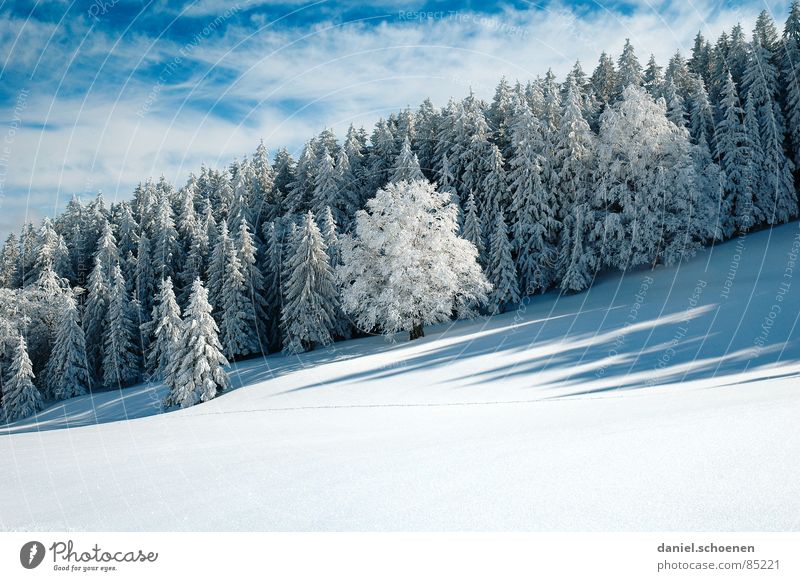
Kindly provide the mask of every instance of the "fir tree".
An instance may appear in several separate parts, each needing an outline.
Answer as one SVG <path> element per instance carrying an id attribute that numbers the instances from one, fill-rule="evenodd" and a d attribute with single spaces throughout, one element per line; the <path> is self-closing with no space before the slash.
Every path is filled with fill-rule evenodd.
<path id="1" fill-rule="evenodd" d="M 44 407 L 42 396 L 33 382 L 34 376 L 32 365 L 27 350 L 27 345 L 24 337 L 20 334 L 15 347 L 9 370 L 9 378 L 3 389 L 3 411 L 8 422 L 12 422 L 31 416 Z"/>
<path id="2" fill-rule="evenodd" d="M 139 377 L 139 359 L 137 352 L 135 326 L 131 316 L 130 304 L 120 266 L 116 265 L 112 273 L 113 283 L 109 295 L 109 303 L 105 323 L 105 331 L 103 337 L 104 350 L 103 359 L 103 376 L 105 386 L 110 388 L 127 386 L 135 382 Z"/>
<path id="3" fill-rule="evenodd" d="M 740 105 L 735 83 L 732 76 L 729 72 L 721 92 L 720 119 L 716 126 L 717 157 L 720 163 L 723 192 L 723 206 L 729 209 L 732 224 L 727 224 L 724 228 L 725 235 L 731 235 L 731 225 L 739 231 L 746 231 L 755 224 L 753 212 L 753 191 L 757 177 L 755 171 L 753 145 L 743 125 L 744 113 Z"/>
<path id="4" fill-rule="evenodd" d="M 110 288 L 100 259 L 96 256 L 94 266 L 88 278 L 88 294 L 83 319 L 85 335 L 88 367 L 92 380 L 101 377 L 102 370 L 104 329 L 109 303 Z"/>
<path id="5" fill-rule="evenodd" d="M 174 353 L 178 346 L 179 335 L 181 324 L 181 312 L 176 300 L 171 279 L 167 278 L 161 284 L 156 304 L 154 306 L 150 323 L 144 331 L 152 336 L 146 358 L 146 365 L 150 378 L 156 378 L 163 379 Z"/>
<path id="6" fill-rule="evenodd" d="M 6 239 L 0 257 L 0 287 L 7 288 L 14 288 L 18 279 L 17 272 L 20 256 L 18 240 L 14 233 L 10 233 Z"/>
<path id="7" fill-rule="evenodd" d="M 489 296 L 489 305 L 494 312 L 503 312 L 507 304 L 519 303 L 520 297 L 516 269 L 511 253 L 511 245 L 508 235 L 508 230 L 502 210 L 498 210 L 496 214 L 495 223 L 489 245 L 488 262 L 486 271 L 487 279 L 494 286 Z"/>
<path id="8" fill-rule="evenodd" d="M 220 392 L 229 387 L 229 380 L 223 368 L 228 363 L 223 354 L 218 337 L 218 328 L 211 314 L 212 308 L 208 301 L 208 294 L 199 278 L 192 285 L 192 292 L 181 325 L 178 347 L 173 353 L 168 366 L 165 382 L 170 388 L 170 392 L 166 399 L 166 405 L 171 406 L 176 405 L 184 408 L 213 399 Z"/>
<path id="9" fill-rule="evenodd" d="M 405 180 L 409 181 L 423 178 L 423 176 L 417 156 L 411 149 L 411 145 L 409 139 L 405 138 L 399 154 L 394 165 L 394 170 L 390 178 L 391 181 L 397 182 Z"/>
<path id="10" fill-rule="evenodd" d="M 479 260 L 482 264 L 484 260 L 485 246 L 483 232 L 482 222 L 478 215 L 477 206 L 475 202 L 474 195 L 470 193 L 467 200 L 465 217 L 462 232 L 462 237 L 470 242 L 477 250 Z"/>
<path id="11" fill-rule="evenodd" d="M 62 400 L 87 394 L 91 385 L 91 380 L 88 366 L 84 331 L 81 326 L 79 314 L 73 292 L 71 291 L 64 294 L 62 301 L 63 310 L 58 325 L 54 346 L 46 367 L 46 383 L 48 395 L 57 400 Z"/>
<path id="12" fill-rule="evenodd" d="M 310 211 L 305 217 L 302 225 L 295 235 L 294 252 L 288 259 L 287 269 L 290 277 L 285 281 L 284 292 L 284 306 L 282 318 L 282 325 L 284 332 L 284 348 L 287 352 L 294 353 L 311 350 L 318 345 L 326 345 L 332 342 L 331 331 L 334 327 L 338 297 L 332 270 L 321 233 Z"/>
<path id="13" fill-rule="evenodd" d="M 225 256 L 225 263 L 220 307 L 220 339 L 226 358 L 231 361 L 258 351 L 258 338 L 255 313 L 253 306 L 248 297 L 248 291 L 240 259 L 235 247 L 230 245 L 230 254 Z"/>

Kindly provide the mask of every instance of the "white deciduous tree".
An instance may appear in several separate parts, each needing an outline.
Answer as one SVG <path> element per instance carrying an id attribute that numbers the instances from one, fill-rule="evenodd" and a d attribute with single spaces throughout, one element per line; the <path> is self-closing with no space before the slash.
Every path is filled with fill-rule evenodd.
<path id="1" fill-rule="evenodd" d="M 367 203 L 367 210 L 357 213 L 355 235 L 342 237 L 342 265 L 336 270 L 342 289 L 343 309 L 352 315 L 359 326 L 366 330 L 378 329 L 387 334 L 408 331 L 412 340 L 423 335 L 423 325 L 446 321 L 454 311 L 465 317 L 487 299 L 487 293 L 491 288 L 477 262 L 477 250 L 473 244 L 458 236 L 457 211 L 447 195 L 437 192 L 433 185 L 423 179 L 412 182 L 390 183 Z"/>

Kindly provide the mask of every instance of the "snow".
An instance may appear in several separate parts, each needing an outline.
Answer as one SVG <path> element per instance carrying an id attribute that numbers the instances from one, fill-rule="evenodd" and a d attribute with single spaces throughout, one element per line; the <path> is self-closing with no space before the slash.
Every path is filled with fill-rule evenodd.
<path id="1" fill-rule="evenodd" d="M 240 363 L 229 370 L 235 389 L 194 408 L 159 415 L 163 387 L 142 385 L 64 401 L 1 430 L 0 449 L 0 530 L 107 530 L 795 530 L 799 529 L 800 435 L 800 346 L 796 326 L 800 313 L 800 284 L 791 280 L 800 243 L 800 224 L 792 223 L 703 250 L 691 262 L 675 267 L 605 275 L 585 293 L 537 295 L 523 309 L 493 317 L 431 327 L 418 341 L 390 343 L 379 337 L 347 341 L 298 356 L 276 355 Z"/>

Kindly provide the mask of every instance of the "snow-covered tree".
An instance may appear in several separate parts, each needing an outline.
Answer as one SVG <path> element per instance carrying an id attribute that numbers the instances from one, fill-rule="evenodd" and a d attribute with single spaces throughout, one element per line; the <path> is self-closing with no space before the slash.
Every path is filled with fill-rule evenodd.
<path id="1" fill-rule="evenodd" d="M 604 112 L 598 148 L 599 186 L 597 203 L 602 206 L 603 230 L 602 261 L 609 266 L 624 269 L 640 264 L 661 261 L 672 263 L 695 252 L 699 237 L 699 228 L 694 187 L 694 170 L 687 129 L 678 127 L 667 119 L 664 101 L 655 101 L 641 88 L 630 86 L 623 93 L 623 99 Z"/>
<path id="2" fill-rule="evenodd" d="M 208 293 L 209 299 L 215 310 L 215 319 L 219 322 L 220 320 L 218 316 L 221 312 L 222 306 L 222 296 L 226 265 L 236 253 L 234 242 L 230 235 L 227 222 L 228 221 L 224 220 L 220 223 L 215 244 L 213 250 L 208 267 Z"/>
<path id="3" fill-rule="evenodd" d="M 44 407 L 43 398 L 33 382 L 34 377 L 33 368 L 27 350 L 27 345 L 23 336 L 19 335 L 9 369 L 8 378 L 3 387 L 3 411 L 7 422 L 16 421 L 32 415 Z"/>
<path id="4" fill-rule="evenodd" d="M 212 400 L 219 392 L 229 388 L 229 380 L 223 368 L 228 363 L 223 354 L 221 345 L 218 338 L 218 328 L 211 314 L 212 308 L 208 301 L 208 294 L 200 279 L 196 279 L 193 284 L 190 299 L 181 324 L 178 347 L 171 356 L 165 380 L 170 389 L 165 403 L 169 406 L 177 405 L 183 408 L 189 407 L 197 403 Z"/>
<path id="5" fill-rule="evenodd" d="M 478 214 L 477 205 L 475 202 L 474 196 L 471 192 L 467 199 L 464 222 L 461 231 L 462 237 L 470 242 L 476 248 L 478 260 L 482 263 L 485 261 L 485 245 L 482 221 Z"/>
<path id="6" fill-rule="evenodd" d="M 621 96 L 623 92 L 627 87 L 632 86 L 638 87 L 642 85 L 644 80 L 643 71 L 630 40 L 626 38 L 624 47 L 617 64 L 616 83 L 616 95 Z"/>
<path id="7" fill-rule="evenodd" d="M 557 195 L 560 200 L 562 227 L 558 253 L 557 270 L 564 286 L 564 277 L 569 274 L 567 285 L 568 290 L 584 290 L 580 285 L 590 279 L 590 270 L 594 264 L 593 250 L 589 238 L 595 225 L 591 205 L 595 167 L 595 137 L 582 113 L 577 93 L 571 86 L 568 90 L 556 143 L 554 164 L 557 172 Z"/>
<path id="8" fill-rule="evenodd" d="M 743 84 L 747 93 L 746 115 L 748 107 L 752 104 L 757 121 L 760 144 L 758 194 L 755 201 L 756 211 L 770 224 L 782 223 L 797 216 L 797 199 L 792 173 L 794 169 L 792 162 L 786 157 L 784 147 L 784 118 L 777 99 L 778 93 L 777 69 L 772 62 L 773 52 L 756 39 L 753 44 L 751 56 L 744 74 Z M 771 42 L 771 35 L 774 31 L 774 24 L 771 29 L 769 21 L 763 22 L 760 16 L 758 22 L 762 24 L 764 40 Z M 765 11 L 762 15 L 769 18 Z"/>
<path id="9" fill-rule="evenodd" d="M 557 218 L 558 206 L 553 192 L 546 189 L 543 183 L 543 153 L 545 148 L 539 123 L 527 105 L 518 109 L 512 132 L 512 141 L 515 153 L 510 163 L 509 179 L 513 196 L 512 207 L 512 228 L 517 254 L 517 267 L 523 295 L 532 294 L 538 290 L 545 290 L 553 284 L 555 276 L 556 244 L 561 226 Z"/>
<path id="10" fill-rule="evenodd" d="M 103 365 L 103 378 L 105 386 L 110 388 L 127 386 L 135 382 L 139 377 L 139 350 L 136 345 L 137 327 L 132 319 L 130 303 L 120 266 L 116 265 L 112 273 L 113 283 L 108 297 L 109 303 L 105 321 Z"/>
<path id="11" fill-rule="evenodd" d="M 146 367 L 150 378 L 156 378 L 163 379 L 174 352 L 177 349 L 181 324 L 181 312 L 176 300 L 171 279 L 167 278 L 161 284 L 156 303 L 153 309 L 151 320 L 143 330 L 147 334 L 152 336 L 150 341 L 146 358 Z"/>
<path id="12" fill-rule="evenodd" d="M 231 245 L 231 253 L 225 257 L 225 263 L 220 306 L 220 339 L 225 356 L 229 360 L 237 359 L 255 352 L 259 351 L 257 325 L 254 307 L 249 297 L 248 283 L 245 279 L 239 254 Z"/>
<path id="13" fill-rule="evenodd" d="M 743 123 L 744 113 L 740 105 L 736 87 L 732 75 L 728 72 L 724 86 L 721 90 L 720 118 L 716 126 L 717 157 L 720 163 L 723 192 L 723 205 L 729 208 L 730 224 L 725 227 L 726 235 L 730 235 L 730 227 L 734 226 L 738 231 L 747 231 L 755 224 L 753 204 L 753 193 L 757 177 L 753 149 L 754 145 L 751 141 Z"/>
<path id="14" fill-rule="evenodd" d="M 363 330 L 379 329 L 388 335 L 407 330 L 413 340 L 423 335 L 423 325 L 446 321 L 454 311 L 463 316 L 469 315 L 477 305 L 486 301 L 486 295 L 491 286 L 486 280 L 477 262 L 477 248 L 457 235 L 456 209 L 449 201 L 449 196 L 437 192 L 432 184 L 424 180 L 411 182 L 390 183 L 367 203 L 367 210 L 357 213 L 355 235 L 342 237 L 342 264 L 336 271 L 342 286 L 343 307 Z"/>
<path id="15" fill-rule="evenodd" d="M 83 395 L 89 392 L 91 381 L 87 359 L 85 336 L 81 325 L 80 318 L 73 292 L 69 290 L 62 298 L 62 309 L 53 349 L 47 364 L 45 376 L 46 389 L 49 395 L 56 400 L 62 400 Z"/>
<path id="16" fill-rule="evenodd" d="M 0 287 L 7 288 L 15 288 L 17 279 L 17 273 L 20 256 L 18 240 L 14 233 L 10 233 L 6 239 L 0 257 Z"/>
<path id="17" fill-rule="evenodd" d="M 396 182 L 405 180 L 409 181 L 423 178 L 423 176 L 417 156 L 411 149 L 411 144 L 407 136 L 404 141 L 399 154 L 396 160 L 390 180 Z"/>
<path id="18" fill-rule="evenodd" d="M 321 216 L 324 208 L 333 206 L 337 201 L 340 185 L 340 177 L 333 158 L 326 148 L 323 148 L 317 160 L 316 170 L 314 174 L 314 183 L 312 209 L 316 216 Z"/>
<path id="19" fill-rule="evenodd" d="M 489 296 L 489 305 L 493 312 L 504 312 L 506 305 L 519 302 L 520 296 L 515 264 L 512 258 L 511 249 L 511 243 L 508 236 L 508 230 L 502 210 L 497 210 L 495 222 L 490 239 L 486 275 L 493 288 Z"/>
<path id="20" fill-rule="evenodd" d="M 335 327 L 338 298 L 333 272 L 331 268 L 326 246 L 313 215 L 309 212 L 305 217 L 301 227 L 293 234 L 293 253 L 288 258 L 286 266 L 288 277 L 284 282 L 284 302 L 282 318 L 282 326 L 284 334 L 284 348 L 287 352 L 294 353 L 311 350 L 318 345 L 326 345 L 332 342 L 331 332 Z"/>
<path id="21" fill-rule="evenodd" d="M 109 302 L 110 287 L 100 260 L 96 256 L 94 266 L 88 278 L 88 292 L 83 319 L 83 323 L 86 340 L 86 349 L 88 366 L 92 379 L 102 377 L 103 343 L 104 331 Z"/>

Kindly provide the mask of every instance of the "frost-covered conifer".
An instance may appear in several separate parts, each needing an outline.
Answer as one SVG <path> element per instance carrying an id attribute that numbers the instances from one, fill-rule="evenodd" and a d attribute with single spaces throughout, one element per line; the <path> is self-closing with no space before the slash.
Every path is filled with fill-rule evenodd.
<path id="1" fill-rule="evenodd" d="M 44 407 L 42 396 L 33 382 L 34 376 L 32 365 L 27 352 L 27 347 L 24 337 L 20 335 L 14 350 L 7 381 L 3 387 L 3 411 L 7 422 L 16 421 L 32 415 Z"/>

